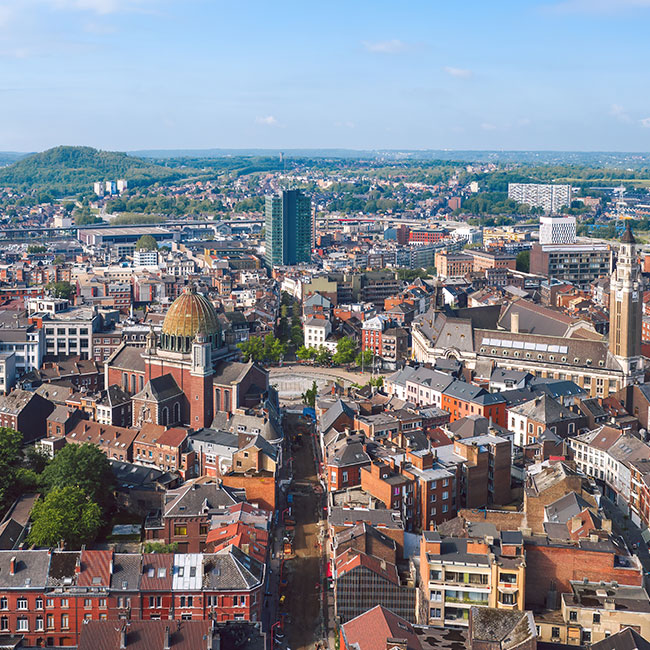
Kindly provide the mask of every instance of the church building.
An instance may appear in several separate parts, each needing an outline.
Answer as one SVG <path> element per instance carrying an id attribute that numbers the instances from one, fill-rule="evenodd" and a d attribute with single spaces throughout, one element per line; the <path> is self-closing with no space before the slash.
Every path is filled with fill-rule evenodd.
<path id="1" fill-rule="evenodd" d="M 117 384 L 133 397 L 133 426 L 139 427 L 148 422 L 167 426 L 184 425 L 194 429 L 209 428 L 218 413 L 232 414 L 235 410 L 256 406 L 266 399 L 269 389 L 268 371 L 255 364 L 227 361 L 233 352 L 225 345 L 216 311 L 208 299 L 190 286 L 171 305 L 165 317 L 160 338 L 152 331 L 148 334 L 145 349 L 123 344 L 105 361 L 105 380 L 107 386 Z"/>

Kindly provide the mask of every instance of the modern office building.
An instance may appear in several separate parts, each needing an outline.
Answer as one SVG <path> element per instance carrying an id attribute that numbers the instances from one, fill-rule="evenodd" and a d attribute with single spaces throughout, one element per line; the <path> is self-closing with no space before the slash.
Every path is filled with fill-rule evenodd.
<path id="1" fill-rule="evenodd" d="M 269 267 L 284 265 L 293 265 L 310 261 L 312 243 L 312 216 L 310 199 L 299 190 L 284 190 L 277 194 L 266 197 L 265 214 L 265 261 Z"/>
<path id="2" fill-rule="evenodd" d="M 575 217 L 559 217 L 544 216 L 540 217 L 539 244 L 574 244 L 576 241 L 576 221 Z"/>
<path id="3" fill-rule="evenodd" d="M 509 183 L 508 188 L 508 198 L 520 203 L 526 204 L 532 207 L 538 207 L 543 209 L 546 214 L 558 213 L 562 207 L 570 205 L 571 199 L 571 186 L 567 184 L 558 185 L 552 184 L 518 183 Z"/>
<path id="4" fill-rule="evenodd" d="M 588 289 L 591 282 L 601 277 L 610 275 L 612 271 L 612 248 L 607 244 L 593 243 L 595 244 L 536 244 L 531 248 L 530 257 L 530 273 L 546 276 L 553 279 L 571 283 L 580 289 Z"/>

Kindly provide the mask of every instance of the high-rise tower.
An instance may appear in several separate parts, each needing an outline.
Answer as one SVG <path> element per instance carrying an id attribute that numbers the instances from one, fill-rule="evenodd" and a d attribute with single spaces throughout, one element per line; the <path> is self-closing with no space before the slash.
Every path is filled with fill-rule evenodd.
<path id="1" fill-rule="evenodd" d="M 312 216 L 310 199 L 299 190 L 284 190 L 278 194 L 266 197 L 265 212 L 265 261 L 269 267 L 284 265 L 293 265 L 310 261 L 312 246 Z"/>
<path id="2" fill-rule="evenodd" d="M 641 337 L 642 319 L 642 294 L 639 277 L 639 266 L 636 253 L 636 242 L 628 222 L 620 244 L 617 266 L 610 284 L 610 318 L 609 349 L 623 369 L 627 379 L 626 383 L 630 383 L 636 378 L 642 375 Z"/>

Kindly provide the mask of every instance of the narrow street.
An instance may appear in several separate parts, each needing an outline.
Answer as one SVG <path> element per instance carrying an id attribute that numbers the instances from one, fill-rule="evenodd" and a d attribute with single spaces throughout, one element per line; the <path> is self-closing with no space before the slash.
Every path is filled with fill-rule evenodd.
<path id="1" fill-rule="evenodd" d="M 323 495 L 318 479 L 312 444 L 311 425 L 298 414 L 287 414 L 284 428 L 288 441 L 288 453 L 292 453 L 293 482 L 289 490 L 293 500 L 290 511 L 285 517 L 295 522 L 295 533 L 293 555 L 285 559 L 281 569 L 280 614 L 286 614 L 284 631 L 287 635 L 287 646 L 293 650 L 313 649 L 316 643 L 323 638 L 323 625 L 321 613 L 321 575 L 322 555 L 320 541 Z"/>

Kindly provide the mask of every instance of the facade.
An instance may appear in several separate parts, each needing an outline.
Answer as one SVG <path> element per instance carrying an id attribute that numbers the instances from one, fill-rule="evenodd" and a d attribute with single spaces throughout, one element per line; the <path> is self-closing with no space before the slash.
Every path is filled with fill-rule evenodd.
<path id="1" fill-rule="evenodd" d="M 534 244 L 531 249 L 530 258 L 530 273 L 546 276 L 550 278 L 571 283 L 580 289 L 588 290 L 591 283 L 600 277 L 610 275 L 612 268 L 612 256 L 610 246 L 606 244 Z"/>
<path id="2" fill-rule="evenodd" d="M 576 241 L 576 219 L 572 216 L 562 217 L 540 216 L 539 244 L 574 244 Z"/>
<path id="3" fill-rule="evenodd" d="M 311 256 L 313 221 L 310 199 L 299 190 L 283 190 L 279 194 L 266 197 L 265 214 L 265 234 L 266 240 L 265 259 L 267 266 L 272 267 L 282 265 L 294 265 L 309 261 Z"/>
<path id="4" fill-rule="evenodd" d="M 338 556 L 335 563 L 335 582 L 334 591 L 335 615 L 339 623 L 344 623 L 362 614 L 378 604 L 383 606 L 411 623 L 415 623 L 415 589 L 413 581 L 401 581 L 397 566 L 384 560 L 353 549 L 347 549 Z"/>
<path id="5" fill-rule="evenodd" d="M 98 550 L 66 551 L 32 550 L 0 551 L 0 634 L 21 634 L 29 646 L 76 646 L 85 624 L 91 621 L 161 620 L 208 620 L 214 616 L 219 621 L 236 620 L 259 621 L 261 614 L 265 573 L 263 564 L 247 556 L 234 546 L 212 554 L 124 554 Z"/>
<path id="6" fill-rule="evenodd" d="M 435 254 L 435 265 L 438 277 L 447 278 L 455 278 L 462 277 L 474 270 L 474 259 L 472 256 L 462 252 L 439 252 Z"/>
<path id="7" fill-rule="evenodd" d="M 422 534 L 420 546 L 420 587 L 418 595 L 418 624 L 444 626 L 468 626 L 471 607 L 490 607 L 509 610 L 524 610 L 525 602 L 526 561 L 521 532 L 502 532 L 499 538 L 488 540 L 481 538 L 461 538 L 441 536 L 438 532 L 427 531 Z"/>
<path id="8" fill-rule="evenodd" d="M 550 184 L 518 183 L 509 183 L 508 188 L 508 198 L 520 203 L 526 204 L 532 207 L 538 207 L 548 214 L 559 213 L 563 207 L 570 205 L 571 199 L 571 186 L 564 184 L 560 185 Z"/>

